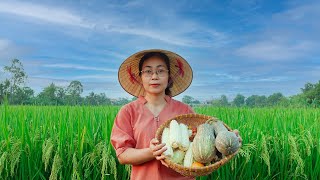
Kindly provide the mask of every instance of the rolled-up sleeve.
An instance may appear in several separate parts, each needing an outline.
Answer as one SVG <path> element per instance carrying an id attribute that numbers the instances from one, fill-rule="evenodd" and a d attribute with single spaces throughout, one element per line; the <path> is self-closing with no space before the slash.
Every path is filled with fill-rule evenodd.
<path id="1" fill-rule="evenodd" d="M 129 148 L 133 148 L 136 146 L 136 142 L 134 138 L 132 125 L 131 122 L 131 117 L 125 106 L 121 108 L 116 117 L 114 123 L 111 134 L 111 142 L 116 152 L 117 157 L 127 149 Z"/>

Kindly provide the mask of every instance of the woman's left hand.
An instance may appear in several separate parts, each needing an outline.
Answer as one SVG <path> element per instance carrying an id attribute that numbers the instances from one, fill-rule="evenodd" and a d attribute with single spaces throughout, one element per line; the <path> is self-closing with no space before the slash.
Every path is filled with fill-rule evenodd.
<path id="1" fill-rule="evenodd" d="M 169 166 L 165 163 L 164 159 L 167 158 L 162 154 L 167 148 L 166 149 L 165 144 L 159 144 L 159 141 L 155 138 L 150 141 L 150 147 L 149 147 L 152 153 L 158 161 L 159 159 L 161 163 L 167 167 Z"/>

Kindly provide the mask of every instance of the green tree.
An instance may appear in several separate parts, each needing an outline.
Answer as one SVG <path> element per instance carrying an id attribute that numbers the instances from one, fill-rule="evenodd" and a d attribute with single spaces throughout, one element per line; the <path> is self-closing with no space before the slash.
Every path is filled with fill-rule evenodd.
<path id="1" fill-rule="evenodd" d="M 262 107 L 266 106 L 267 102 L 267 97 L 265 96 L 252 95 L 250 96 L 246 99 L 245 104 L 250 107 Z"/>
<path id="2" fill-rule="evenodd" d="M 98 101 L 97 96 L 94 92 L 90 92 L 88 96 L 85 97 L 85 104 L 90 105 L 98 105 Z"/>
<path id="3" fill-rule="evenodd" d="M 200 104 L 200 101 L 196 99 L 191 96 L 185 95 L 184 97 L 183 95 L 182 101 L 183 103 L 191 105 L 191 106 Z"/>
<path id="4" fill-rule="evenodd" d="M 221 95 L 220 100 L 220 105 L 226 107 L 224 106 L 228 106 L 229 105 L 228 100 L 226 95 Z"/>
<path id="5" fill-rule="evenodd" d="M 67 98 L 68 104 L 74 105 L 78 105 L 80 104 L 82 99 L 81 96 L 81 95 L 83 91 L 83 87 L 80 81 L 72 81 L 67 88 L 67 92 L 68 94 Z"/>
<path id="6" fill-rule="evenodd" d="M 211 100 L 211 105 L 215 106 L 219 106 L 222 107 L 220 106 L 224 107 L 229 105 L 228 100 L 226 96 L 227 95 L 221 95 L 221 97 L 216 99 Z"/>
<path id="7" fill-rule="evenodd" d="M 241 95 L 242 94 L 237 94 L 232 103 L 236 106 L 239 107 L 243 106 L 245 103 L 245 96 Z"/>
<path id="8" fill-rule="evenodd" d="M 58 105 L 62 104 L 59 100 L 57 96 L 57 91 L 58 87 L 53 83 L 52 83 L 47 87 L 45 87 L 41 93 L 37 96 L 37 103 L 41 105 Z"/>
<path id="9" fill-rule="evenodd" d="M 126 104 L 130 102 L 131 101 L 126 98 L 120 98 L 111 103 L 114 105 L 116 105 L 121 106 Z"/>
<path id="10" fill-rule="evenodd" d="M 98 100 L 98 105 L 111 105 L 111 102 L 110 98 L 107 97 L 105 93 L 101 93 L 97 96 Z M 129 100 L 126 99 L 125 104 L 129 103 Z"/>
<path id="11" fill-rule="evenodd" d="M 0 83 L 0 103 L 1 105 L 4 101 L 5 97 L 9 98 L 8 97 L 10 92 L 10 82 L 7 78 L 4 82 Z"/>
<path id="12" fill-rule="evenodd" d="M 221 105 L 220 102 L 221 102 L 220 99 L 212 99 L 211 101 L 211 105 L 214 106 L 220 106 Z"/>
<path id="13" fill-rule="evenodd" d="M 194 100 L 194 98 L 190 96 L 186 95 L 184 97 L 183 95 L 182 101 L 183 103 L 188 104 L 192 104 L 192 103 Z"/>
<path id="14" fill-rule="evenodd" d="M 295 107 L 307 107 L 308 105 L 308 104 L 303 94 L 299 94 L 295 95 L 289 97 L 289 102 L 290 106 Z"/>
<path id="15" fill-rule="evenodd" d="M 85 102 L 85 104 L 90 105 L 111 105 L 111 101 L 110 98 L 106 97 L 106 94 L 105 93 L 95 94 L 94 92 L 90 92 L 88 96 L 86 96 L 84 100 Z"/>
<path id="16" fill-rule="evenodd" d="M 24 87 L 22 88 L 18 87 L 18 90 L 17 88 L 15 94 L 12 98 L 12 104 L 17 104 L 15 105 L 22 104 L 26 105 L 29 104 L 33 104 L 34 96 L 34 91 L 29 87 Z"/>
<path id="17" fill-rule="evenodd" d="M 270 107 L 271 106 L 279 105 L 282 100 L 283 102 L 284 97 L 285 98 L 282 94 L 283 93 L 281 93 L 277 92 L 279 93 L 274 93 L 267 98 L 267 103 Z"/>
<path id="18" fill-rule="evenodd" d="M 20 86 L 25 83 L 27 76 L 24 70 L 22 63 L 17 59 L 13 59 L 10 66 L 5 66 L 4 69 L 5 72 L 8 73 L 9 77 L 8 82 L 9 80 L 9 90 L 10 88 L 9 97 L 9 102 L 12 103 L 13 99 L 13 97 Z"/>
<path id="19" fill-rule="evenodd" d="M 62 87 L 60 87 L 56 86 L 56 88 L 55 92 L 58 104 L 62 105 L 66 104 L 66 90 Z"/>
<path id="20" fill-rule="evenodd" d="M 314 107 L 320 107 L 320 81 L 317 83 L 313 84 L 309 83 L 305 84 L 305 87 L 301 89 L 304 97 L 305 97 L 305 101 L 306 101 L 308 105 L 310 105 Z"/>

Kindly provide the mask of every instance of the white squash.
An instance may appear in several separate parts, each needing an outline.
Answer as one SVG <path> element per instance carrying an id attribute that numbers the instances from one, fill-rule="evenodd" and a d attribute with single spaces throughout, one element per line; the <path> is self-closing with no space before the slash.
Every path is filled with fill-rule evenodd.
<path id="1" fill-rule="evenodd" d="M 171 146 L 169 142 L 170 134 L 169 128 L 164 128 L 162 135 L 162 139 L 161 143 L 165 143 L 166 145 L 164 146 L 168 149 L 163 153 L 166 157 L 170 157 L 169 158 L 173 156 L 173 151 Z"/>
<path id="2" fill-rule="evenodd" d="M 180 124 L 180 132 L 181 138 L 180 136 L 181 143 L 179 147 L 182 151 L 187 151 L 189 147 L 190 142 L 189 139 L 189 133 L 188 128 L 185 124 L 181 123 Z"/>
<path id="3" fill-rule="evenodd" d="M 194 160 L 193 159 L 192 145 L 193 143 L 191 142 L 187 151 L 186 152 L 184 160 L 184 166 L 189 167 L 191 167 Z"/>
<path id="4" fill-rule="evenodd" d="M 177 147 L 181 146 L 181 136 L 180 127 L 177 121 L 176 120 L 172 120 L 170 123 L 170 134 L 169 132 L 170 136 L 170 142 L 169 142 L 172 148 L 179 148 Z"/>

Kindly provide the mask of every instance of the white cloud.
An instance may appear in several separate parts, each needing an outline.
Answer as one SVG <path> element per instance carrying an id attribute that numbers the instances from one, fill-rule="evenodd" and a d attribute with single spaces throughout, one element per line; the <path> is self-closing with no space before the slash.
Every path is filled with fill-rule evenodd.
<path id="1" fill-rule="evenodd" d="M 43 88 L 48 86 L 52 83 L 53 83 L 58 86 L 62 86 L 65 87 L 69 85 L 71 81 L 69 80 L 60 79 L 54 78 L 38 77 L 29 77 L 28 79 L 28 83 L 27 83 L 30 87 L 35 88 L 33 87 L 39 88 Z"/>
<path id="2" fill-rule="evenodd" d="M 0 12 L 2 13 L 6 13 L 20 16 L 33 18 L 47 22 L 55 23 L 63 25 L 69 25 L 82 27 L 87 28 L 91 28 L 94 26 L 93 25 L 87 22 L 85 22 L 83 18 L 75 14 L 68 11 L 68 10 L 52 7 L 35 4 L 20 2 L 5 1 L 1 1 L 0 4 Z"/>
<path id="3" fill-rule="evenodd" d="M 303 5 L 299 5 L 291 6 L 287 9 L 281 12 L 276 13 L 264 18 L 264 20 L 256 23 L 260 25 L 259 31 L 252 33 L 246 38 L 244 42 L 248 42 L 235 50 L 235 54 L 253 60 L 269 60 L 273 61 L 280 60 L 296 60 L 303 59 L 314 56 L 318 53 L 320 36 L 319 35 L 320 27 L 318 20 L 320 17 L 320 3 L 316 2 L 314 3 L 306 3 Z"/>
<path id="4" fill-rule="evenodd" d="M 105 68 L 93 67 L 81 65 L 75 64 L 45 64 L 41 66 L 45 67 L 58 68 L 71 69 L 88 70 L 101 71 L 112 72 L 116 72 L 119 70 L 115 69 Z"/>
<path id="5" fill-rule="evenodd" d="M 24 54 L 25 54 L 30 50 L 27 48 L 18 46 L 11 41 L 10 41 L 6 39 L 0 39 L 0 65 L 9 65 L 10 61 L 15 58 L 18 58 Z"/>
<path id="6" fill-rule="evenodd" d="M 110 12 L 99 17 L 91 15 L 80 15 L 65 8 L 61 8 L 29 3 L 8 1 L 0 1 L 0 13 L 13 14 L 24 18 L 25 19 L 36 19 L 35 23 L 46 22 L 73 27 L 79 27 L 91 30 L 97 32 L 110 33 L 110 32 L 146 37 L 174 45 L 190 47 L 204 47 L 219 46 L 220 43 L 225 44 L 227 42 L 227 35 L 214 29 L 205 27 L 198 23 L 186 19 L 178 18 L 178 16 L 174 14 L 170 14 L 172 20 L 168 19 L 167 23 L 154 25 L 154 22 L 143 23 L 138 17 L 144 14 L 140 13 L 139 16 L 134 16 L 135 12 L 127 9 L 125 9 L 131 12 L 126 14 L 117 12 L 117 9 L 112 9 Z M 160 14 L 153 14 L 153 17 Z M 176 21 L 180 22 L 178 26 Z M 77 32 L 82 30 L 73 30 Z M 67 30 L 65 33 L 70 34 Z M 74 32 L 75 35 L 80 33 Z M 194 37 L 190 36 L 192 33 Z"/>
<path id="7" fill-rule="evenodd" d="M 92 74 L 94 75 L 88 75 L 76 76 L 72 76 L 72 79 L 83 80 L 89 80 L 87 79 L 94 80 L 101 80 L 108 81 L 112 80 L 112 81 L 116 82 L 117 77 L 118 79 L 117 74 L 113 75 L 96 75 Z"/>
<path id="8" fill-rule="evenodd" d="M 119 53 L 115 51 L 107 50 L 103 50 L 106 55 L 110 56 L 115 57 L 122 60 L 126 58 L 128 57 L 123 54 Z"/>
<path id="9" fill-rule="evenodd" d="M 4 51 L 5 50 L 9 47 L 10 43 L 9 41 L 4 39 L 0 39 L 0 51 Z"/>
<path id="10" fill-rule="evenodd" d="M 299 58 L 304 56 L 315 47 L 313 42 L 304 42 L 302 41 L 295 44 L 291 43 L 272 41 L 265 41 L 253 43 L 240 48 L 235 51 L 237 55 L 255 59 L 258 60 L 290 60 Z"/>

